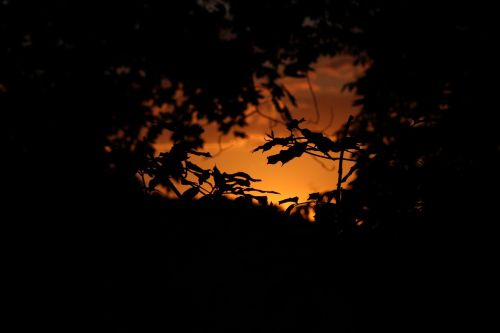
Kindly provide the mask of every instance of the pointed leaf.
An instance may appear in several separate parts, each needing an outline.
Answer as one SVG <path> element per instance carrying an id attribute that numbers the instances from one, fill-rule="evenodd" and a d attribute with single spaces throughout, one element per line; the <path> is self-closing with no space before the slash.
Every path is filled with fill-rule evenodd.
<path id="1" fill-rule="evenodd" d="M 199 156 L 203 156 L 209 158 L 213 156 L 208 152 L 200 152 L 193 150 L 189 150 L 188 152 L 193 155 Z"/>
<path id="2" fill-rule="evenodd" d="M 297 106 L 297 102 L 295 96 L 292 95 L 288 89 L 284 86 L 282 86 L 283 89 L 288 98 L 292 104 L 292 105 L 296 107 Z"/>
<path id="3" fill-rule="evenodd" d="M 253 192 L 265 193 L 274 194 L 280 194 L 279 192 L 273 191 L 262 190 L 248 187 L 249 188 L 245 188 L 244 191 Z"/>
<path id="4" fill-rule="evenodd" d="M 309 200 L 317 200 L 320 196 L 319 192 L 314 192 L 316 193 L 310 193 L 308 199 Z"/>
<path id="5" fill-rule="evenodd" d="M 322 134 L 322 133 L 310 131 L 309 129 L 300 129 L 301 132 L 304 136 L 309 142 L 314 144 L 321 151 L 327 153 L 328 151 L 332 151 L 336 152 L 340 151 L 337 144 L 333 141 L 327 137 Z"/>
<path id="6" fill-rule="evenodd" d="M 272 155 L 267 157 L 268 162 L 266 163 L 271 164 L 275 164 L 280 161 L 280 155 L 278 154 L 276 155 Z"/>
<path id="7" fill-rule="evenodd" d="M 354 150 L 359 150 L 359 143 L 357 139 L 353 137 L 346 137 L 342 139 L 341 139 L 339 143 L 337 144 L 339 145 L 341 150 L 353 149 Z"/>
<path id="8" fill-rule="evenodd" d="M 258 152 L 256 151 L 261 150 L 264 152 L 269 150 L 275 146 L 277 145 L 286 146 L 291 142 L 292 142 L 293 138 L 290 136 L 291 137 L 274 138 L 271 140 L 253 150 L 252 152 Z"/>
<path id="9" fill-rule="evenodd" d="M 296 195 L 296 197 L 287 198 L 279 201 L 278 204 L 280 204 L 280 205 L 285 203 L 292 202 L 296 204 L 297 204 L 299 199 Z"/>
<path id="10" fill-rule="evenodd" d="M 269 141 L 264 144 L 260 146 L 251 151 L 254 153 L 260 150 L 262 150 L 264 152 L 270 150 L 274 145 L 275 144 L 271 141 Z"/>
<path id="11" fill-rule="evenodd" d="M 200 185 L 207 181 L 209 179 L 210 175 L 210 171 L 206 170 L 204 170 L 202 174 L 198 176 L 198 181 Z"/>
<path id="12" fill-rule="evenodd" d="M 212 176 L 213 174 L 214 181 L 216 186 L 220 188 L 225 187 L 226 183 L 224 178 L 216 166 L 214 166 Z"/>
<path id="13" fill-rule="evenodd" d="M 267 205 L 268 201 L 268 200 L 267 196 L 259 196 L 249 195 L 247 194 L 246 196 L 251 198 L 257 200 L 258 203 L 262 205 Z"/>
<path id="14" fill-rule="evenodd" d="M 253 178 L 248 174 L 244 172 L 235 172 L 237 173 L 229 174 L 227 175 L 229 176 L 236 177 L 240 177 L 248 180 L 252 182 L 258 182 L 262 181 L 259 179 L 255 179 Z"/>
<path id="15" fill-rule="evenodd" d="M 228 179 L 227 182 L 232 183 L 234 182 L 235 183 L 241 186 L 247 187 L 251 184 L 249 180 L 245 179 L 237 178 L 230 178 L 232 179 Z"/>
<path id="16" fill-rule="evenodd" d="M 290 120 L 286 125 L 288 130 L 298 129 L 299 124 L 305 121 L 304 117 L 299 120 L 295 119 Z"/>
<path id="17" fill-rule="evenodd" d="M 286 215 L 290 215 L 292 211 L 296 206 L 296 204 L 292 204 L 285 210 L 285 213 Z"/>
<path id="18" fill-rule="evenodd" d="M 193 187 L 185 191 L 182 195 L 182 199 L 188 200 L 192 200 L 200 191 L 198 187 Z"/>
<path id="19" fill-rule="evenodd" d="M 247 138 L 247 134 L 243 132 L 239 131 L 234 131 L 233 133 L 235 137 L 241 138 L 245 139 L 243 138 Z"/>
<path id="20" fill-rule="evenodd" d="M 284 150 L 281 150 L 279 154 L 276 155 L 272 155 L 268 157 L 268 164 L 275 164 L 278 162 L 282 162 L 282 166 L 283 165 L 295 158 L 299 157 L 303 154 L 307 147 L 307 143 L 296 143 L 296 144 L 288 149 Z"/>
<path id="21" fill-rule="evenodd" d="M 186 167 L 191 170 L 201 173 L 205 172 L 204 171 L 202 168 L 195 164 L 189 161 L 186 161 Z"/>
<path id="22" fill-rule="evenodd" d="M 196 185 L 195 183 L 184 178 L 181 178 L 180 181 L 181 184 L 184 185 L 194 186 Z"/>
<path id="23" fill-rule="evenodd" d="M 156 186 L 160 184 L 160 183 L 159 179 L 155 177 L 156 178 L 151 179 L 149 182 L 148 186 L 150 190 L 154 190 Z"/>

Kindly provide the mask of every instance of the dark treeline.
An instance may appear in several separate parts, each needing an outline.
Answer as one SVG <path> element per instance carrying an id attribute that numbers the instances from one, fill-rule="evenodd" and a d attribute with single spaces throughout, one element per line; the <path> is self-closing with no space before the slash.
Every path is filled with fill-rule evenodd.
<path id="1" fill-rule="evenodd" d="M 497 128 L 495 11 L 486 2 L 344 1 L 146 1 L 108 2 L 4 0 L 0 5 L 0 108 L 1 114 L 3 233 L 6 262 L 5 299 L 17 331 L 36 329 L 71 331 L 116 331 L 339 332 L 484 330 L 494 318 L 494 307 L 486 300 L 495 298 L 495 232 L 500 143 Z M 268 94 L 291 134 L 290 138 L 273 139 L 272 145 L 289 147 L 289 151 L 269 156 L 269 163 L 292 163 L 307 147 L 292 138 L 300 132 L 319 153 L 331 154 L 350 149 L 356 162 L 356 177 L 349 188 L 316 195 L 311 205 L 318 220 L 314 225 L 294 214 L 283 214 L 254 191 L 250 174 L 228 175 L 218 170 L 203 170 L 190 163 L 189 156 L 203 154 L 203 126 L 214 122 L 222 134 L 244 136 L 248 106 L 258 106 L 262 96 Z M 356 63 L 368 64 L 366 74 L 345 88 L 355 90 L 361 110 L 334 142 L 304 128 L 286 106 L 296 102 L 278 79 L 286 76 L 305 77 L 319 57 L 346 53 L 352 55 Z M 158 187 L 175 192 L 176 180 L 191 188 L 170 201 L 157 194 Z M 174 145 L 170 151 L 155 155 L 153 145 L 160 135 L 169 135 Z M 206 194 L 199 188 L 211 182 L 215 189 Z M 153 181 L 146 185 L 138 175 L 149 175 Z M 227 193 L 239 196 L 239 200 L 223 199 Z M 198 177 L 195 182 L 186 178 L 187 172 Z M 167 104 L 171 111 L 153 111 Z M 254 81 L 264 82 L 258 91 Z"/>

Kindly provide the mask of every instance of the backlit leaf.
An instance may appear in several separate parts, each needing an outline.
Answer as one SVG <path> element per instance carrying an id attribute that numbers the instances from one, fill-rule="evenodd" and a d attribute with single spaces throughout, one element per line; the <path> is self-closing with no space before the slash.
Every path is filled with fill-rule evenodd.
<path id="1" fill-rule="evenodd" d="M 200 191 L 198 187 L 193 187 L 185 191 L 182 195 L 182 199 L 188 200 L 192 200 Z"/>
<path id="2" fill-rule="evenodd" d="M 279 205 L 290 202 L 297 204 L 299 199 L 297 196 L 295 197 L 287 198 L 279 201 L 278 204 L 281 204 Z"/>

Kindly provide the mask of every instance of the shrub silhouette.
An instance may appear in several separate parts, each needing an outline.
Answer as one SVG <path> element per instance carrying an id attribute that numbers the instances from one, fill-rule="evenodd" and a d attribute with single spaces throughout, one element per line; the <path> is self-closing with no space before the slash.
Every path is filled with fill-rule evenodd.
<path id="1" fill-rule="evenodd" d="M 275 164 L 279 162 L 283 165 L 306 154 L 338 163 L 338 177 L 336 189 L 322 193 L 311 193 L 307 201 L 299 203 L 297 197 L 281 200 L 279 204 L 290 202 L 293 203 L 287 208 L 286 213 L 301 212 L 303 216 L 309 215 L 303 212 L 313 208 L 315 215 L 315 222 L 322 223 L 331 223 L 336 225 L 337 233 L 344 232 L 362 224 L 359 216 L 355 216 L 354 204 L 342 186 L 359 167 L 356 163 L 344 175 L 342 163 L 346 160 L 356 161 L 345 156 L 346 151 L 352 155 L 360 149 L 361 142 L 355 138 L 346 136 L 352 119 L 352 115 L 348 120 L 345 131 L 344 136 L 335 142 L 320 132 L 315 132 L 299 126 L 304 120 L 291 119 L 286 125 L 291 134 L 287 137 L 275 137 L 274 132 L 267 135 L 268 139 L 266 143 L 254 149 L 254 152 L 260 151 L 265 152 L 276 146 L 286 147 L 277 154 L 268 156 L 268 164 Z M 338 156 L 332 155 L 338 153 Z"/>

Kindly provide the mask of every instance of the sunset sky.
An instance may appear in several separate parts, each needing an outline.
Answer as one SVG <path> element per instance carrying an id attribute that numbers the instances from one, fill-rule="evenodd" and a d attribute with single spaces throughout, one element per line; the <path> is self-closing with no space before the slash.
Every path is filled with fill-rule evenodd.
<path id="1" fill-rule="evenodd" d="M 207 128 L 205 134 L 206 143 L 204 149 L 215 155 L 214 159 L 196 158 L 195 162 L 204 168 L 211 168 L 215 165 L 223 171 L 230 172 L 244 171 L 256 178 L 263 179 L 255 187 L 267 190 L 272 190 L 282 193 L 279 195 L 269 195 L 270 201 L 275 202 L 288 197 L 299 196 L 300 201 L 307 199 L 309 193 L 330 190 L 336 187 L 337 171 L 336 166 L 331 162 L 322 160 L 324 167 L 311 156 L 305 155 L 286 164 L 267 165 L 267 157 L 275 151 L 252 153 L 251 151 L 264 142 L 265 133 L 269 133 L 271 128 L 270 120 L 256 114 L 248 118 L 249 126 L 244 129 L 248 135 L 248 139 L 235 139 L 231 134 L 221 138 L 219 146 L 219 135 L 215 128 Z M 325 135 L 332 135 L 347 119 L 350 114 L 355 114 L 358 110 L 351 105 L 355 97 L 353 93 L 341 90 L 345 83 L 350 82 L 363 73 L 363 68 L 353 66 L 351 56 L 338 56 L 334 58 L 321 58 L 315 66 L 315 72 L 309 74 L 310 81 L 316 98 L 320 115 L 318 123 L 314 105 L 314 99 L 311 93 L 307 79 L 286 78 L 282 81 L 297 99 L 297 108 L 288 104 L 294 118 L 306 118 L 305 126 L 313 130 L 320 131 L 324 130 Z M 270 102 L 264 98 L 260 107 L 260 111 L 272 117 L 276 116 Z M 168 149 L 169 144 L 166 139 L 162 139 L 156 146 L 158 151 L 163 151 Z M 277 134 L 286 135 L 287 131 L 282 125 L 278 124 L 271 129 Z"/>

